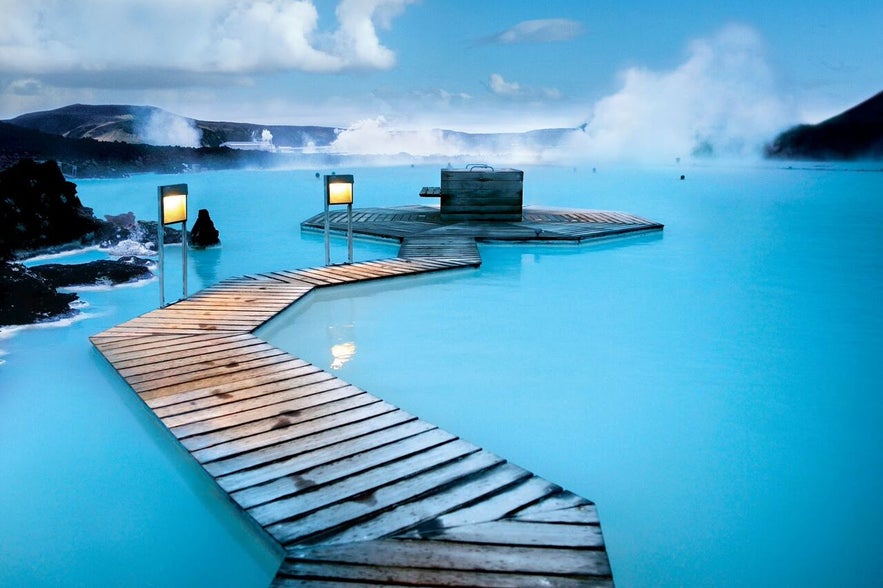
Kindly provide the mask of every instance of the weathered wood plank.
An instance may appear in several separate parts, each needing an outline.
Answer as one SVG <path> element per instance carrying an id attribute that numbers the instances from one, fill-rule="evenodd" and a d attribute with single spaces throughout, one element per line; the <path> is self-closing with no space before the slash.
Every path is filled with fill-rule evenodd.
<path id="1" fill-rule="evenodd" d="M 382 407 L 375 404 L 370 407 L 377 414 L 363 420 L 340 426 L 332 426 L 322 429 L 314 430 L 311 434 L 281 442 L 227 458 L 204 464 L 204 468 L 216 478 L 251 468 L 258 467 L 277 462 L 304 453 L 370 434 L 373 431 L 378 431 L 416 420 L 414 416 L 400 410 L 381 412 Z"/>
<path id="2" fill-rule="evenodd" d="M 551 511 L 520 515 L 513 518 L 513 520 L 524 521 L 557 523 L 566 524 L 601 524 L 595 504 L 585 504 L 579 506 Z"/>
<path id="3" fill-rule="evenodd" d="M 560 487 L 541 478 L 533 476 L 506 491 L 475 504 L 453 511 L 441 516 L 432 523 L 433 528 L 442 528 L 489 521 L 501 519 L 536 502 L 561 491 Z"/>
<path id="4" fill-rule="evenodd" d="M 97 346 L 105 356 L 115 367 L 120 366 L 124 367 L 135 364 L 126 362 L 149 361 L 154 357 L 169 353 L 185 353 L 193 349 L 199 349 L 210 346 L 231 344 L 240 341 L 249 341 L 254 338 L 251 334 L 241 333 L 213 333 L 209 335 L 176 336 L 172 339 L 160 339 L 150 336 L 143 338 L 130 338 L 131 345 Z"/>
<path id="5" fill-rule="evenodd" d="M 296 586 L 300 588 L 356 588 L 360 587 L 373 588 L 379 586 L 493 588 L 535 588 L 542 586 L 561 588 L 613 588 L 613 579 L 581 576 L 565 576 L 548 573 L 489 572 L 476 570 L 459 570 L 447 568 L 431 568 L 421 565 L 421 559 L 415 557 L 415 562 L 406 566 L 393 566 L 382 563 L 366 565 L 337 562 L 305 561 L 295 558 L 286 558 L 272 586 L 277 587 Z"/>
<path id="6" fill-rule="evenodd" d="M 203 382 L 196 385 L 204 385 L 205 381 L 229 376 L 231 373 L 253 367 L 275 363 L 287 357 L 287 353 L 265 343 L 253 352 L 223 352 L 226 356 L 221 360 L 208 362 L 202 365 L 196 364 L 187 369 L 182 366 L 172 366 L 166 369 L 163 364 L 158 364 L 156 372 L 129 376 L 122 374 L 133 388 L 140 393 L 162 388 L 169 389 L 183 385 L 189 387 L 197 382 Z"/>
<path id="7" fill-rule="evenodd" d="M 160 377 L 162 373 L 173 370 L 179 374 L 190 373 L 230 361 L 231 358 L 243 359 L 252 357 L 259 353 L 274 349 L 273 346 L 253 336 L 252 340 L 245 339 L 222 345 L 206 347 L 190 348 L 186 353 L 158 354 L 153 357 L 142 357 L 117 364 L 117 370 L 128 382 L 133 383 Z"/>
<path id="8" fill-rule="evenodd" d="M 400 533 L 427 522 L 447 512 L 496 493 L 532 475 L 520 467 L 507 463 L 503 463 L 499 465 L 460 479 L 456 485 L 452 485 L 452 481 L 434 484 L 432 490 L 427 489 L 424 496 L 418 499 L 399 499 L 397 504 L 378 516 L 355 527 L 346 528 L 333 535 L 327 533 L 322 540 L 328 544 L 368 541 Z"/>
<path id="9" fill-rule="evenodd" d="M 209 418 L 201 418 L 197 421 L 179 425 L 173 425 L 169 422 L 177 422 L 183 419 L 168 418 L 163 421 L 178 439 L 222 431 L 228 431 L 255 424 L 261 421 L 273 420 L 271 427 L 276 428 L 293 424 L 300 419 L 311 417 L 313 412 L 309 409 L 333 402 L 348 399 L 365 393 L 361 390 L 338 379 L 326 379 L 310 386 L 309 395 L 305 396 L 287 393 L 288 399 L 265 406 L 220 415 Z M 230 405 L 224 405 L 225 409 Z"/>
<path id="10" fill-rule="evenodd" d="M 287 421 L 248 423 L 220 434 L 209 434 L 186 438 L 181 442 L 200 462 L 205 463 L 271 446 L 297 438 L 308 436 L 324 430 L 337 428 L 389 412 L 398 410 L 394 407 L 364 392 L 357 396 L 324 405 L 315 409 L 313 413 L 314 418 L 309 421 L 291 424 Z"/>
<path id="11" fill-rule="evenodd" d="M 391 467 L 396 464 L 403 464 L 444 445 L 457 439 L 449 433 L 436 428 L 430 430 L 423 434 L 415 435 L 380 446 L 367 449 L 356 454 L 347 454 L 339 451 L 341 444 L 335 446 L 336 459 L 301 471 L 297 475 L 278 478 L 272 482 L 240 491 L 230 495 L 244 508 L 265 507 L 304 491 L 322 492 L 323 498 L 327 495 L 327 490 L 321 486 L 346 479 L 346 487 L 352 488 L 352 477 L 362 475 L 376 467 Z"/>
<path id="12" fill-rule="evenodd" d="M 503 463 L 502 459 L 487 452 L 477 451 L 455 461 L 439 466 L 389 485 L 378 487 L 369 485 L 357 486 L 362 491 L 344 502 L 338 502 L 299 518 L 264 526 L 283 545 L 306 541 L 328 543 L 330 535 L 339 542 L 343 542 L 339 534 L 352 529 L 360 532 L 365 525 L 364 519 L 378 515 L 412 498 L 450 485 Z M 298 509 L 300 505 L 294 501 L 280 505 L 283 514 Z M 350 540 L 359 541 L 377 538 L 372 527 L 367 534 Z M 277 513 L 259 512 L 256 516 L 279 517 Z M 421 522 L 411 520 L 412 524 Z"/>
<path id="13" fill-rule="evenodd" d="M 196 408 L 216 402 L 220 402 L 248 397 L 255 389 L 262 385 L 283 381 L 294 375 L 302 373 L 303 368 L 312 365 L 303 360 L 291 357 L 282 362 L 235 374 L 243 378 L 231 378 L 225 381 L 204 386 L 198 386 L 173 392 L 167 390 L 165 394 L 153 394 L 147 393 L 141 394 L 142 399 L 155 412 L 164 407 L 187 404 Z M 173 411 L 185 412 L 187 407 L 169 409 Z M 256 393 L 262 393 L 259 389 Z"/>
<path id="14" fill-rule="evenodd" d="M 609 565 L 605 553 L 592 550 L 570 550 L 523 547 L 511 547 L 503 545 L 476 545 L 440 542 L 393 539 L 380 539 L 372 542 L 370 547 L 358 543 L 329 545 L 319 545 L 289 550 L 285 565 L 293 565 L 297 560 L 316 561 L 334 561 L 373 566 L 417 567 L 441 570 L 500 572 L 517 572 L 569 577 L 594 576 L 603 578 L 611 576 Z"/>
<path id="15" fill-rule="evenodd" d="M 291 397 L 309 394 L 315 390 L 314 385 L 334 378 L 334 376 L 308 363 L 294 360 L 291 366 L 261 378 L 255 378 L 246 382 L 237 382 L 230 386 L 216 388 L 208 395 L 201 395 L 194 397 L 190 392 L 181 394 L 180 398 L 164 397 L 165 404 L 153 408 L 154 412 L 167 426 L 172 427 L 243 410 L 277 402 L 279 397 Z M 172 402 L 175 398 L 181 402 Z"/>
<path id="16" fill-rule="evenodd" d="M 264 466 L 255 467 L 217 478 L 216 480 L 222 488 L 232 493 L 236 491 L 286 478 L 310 468 L 337 460 L 344 456 L 351 456 L 381 448 L 388 444 L 436 429 L 435 426 L 415 418 L 349 438 L 340 438 L 334 443 L 315 447 L 311 450 L 294 453 Z M 313 436 L 310 440 L 315 441 L 319 436 Z"/>
<path id="17" fill-rule="evenodd" d="M 258 376 L 288 367 L 294 362 L 299 361 L 283 352 L 276 354 L 269 354 L 264 357 L 245 362 L 232 361 L 225 365 L 202 372 L 197 376 L 190 374 L 183 376 L 172 376 L 131 386 L 145 401 L 155 399 L 160 396 L 176 395 L 183 392 L 192 392 L 197 395 L 203 395 L 212 394 L 215 387 L 234 382 L 248 381 Z"/>
<path id="18" fill-rule="evenodd" d="M 535 515 L 538 513 L 544 513 L 588 505 L 594 505 L 591 501 L 570 492 L 565 491 L 560 493 L 552 495 L 515 513 L 515 516 L 522 517 L 527 517 Z"/>
<path id="19" fill-rule="evenodd" d="M 499 544 L 503 537 L 507 545 L 572 548 L 599 548 L 604 545 L 600 527 L 596 525 L 564 524 L 510 520 L 500 520 L 432 530 L 425 530 L 418 533 L 416 537 L 441 541 L 451 541 L 467 543 L 482 543 Z"/>

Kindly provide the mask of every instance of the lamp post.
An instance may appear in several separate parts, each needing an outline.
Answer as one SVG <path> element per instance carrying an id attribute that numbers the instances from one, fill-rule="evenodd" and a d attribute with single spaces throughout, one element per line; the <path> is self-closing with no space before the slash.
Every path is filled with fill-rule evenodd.
<path id="1" fill-rule="evenodd" d="M 169 224 L 182 223 L 182 246 L 183 298 L 187 298 L 187 228 L 186 230 L 188 188 L 187 184 L 177 184 L 158 187 L 158 247 L 160 299 L 160 307 L 165 307 L 164 284 L 164 227 Z"/>
<path id="2" fill-rule="evenodd" d="M 348 252 L 348 263 L 353 263 L 352 209 L 354 180 L 352 175 L 344 174 L 342 175 L 324 175 L 325 190 L 324 207 L 325 264 L 330 266 L 330 230 L 329 209 L 331 205 L 347 204 L 347 230 Z"/>

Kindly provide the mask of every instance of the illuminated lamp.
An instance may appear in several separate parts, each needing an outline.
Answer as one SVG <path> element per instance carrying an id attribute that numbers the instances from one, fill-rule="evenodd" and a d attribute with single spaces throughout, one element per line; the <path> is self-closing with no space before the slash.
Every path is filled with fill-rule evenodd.
<path id="1" fill-rule="evenodd" d="M 187 298 L 187 227 L 186 229 L 188 188 L 187 184 L 175 184 L 175 185 L 158 186 L 158 216 L 159 220 L 157 229 L 158 253 L 159 260 L 158 266 L 160 293 L 160 307 L 165 307 L 164 278 L 164 226 L 171 224 L 182 223 L 182 288 L 183 298 Z"/>
<path id="2" fill-rule="evenodd" d="M 325 264 L 330 266 L 330 225 L 329 208 L 333 205 L 347 205 L 347 232 L 348 254 L 348 263 L 353 263 L 352 209 L 354 180 L 353 175 L 347 174 L 337 175 L 324 175 L 324 203 L 325 221 L 324 225 L 325 245 Z"/>

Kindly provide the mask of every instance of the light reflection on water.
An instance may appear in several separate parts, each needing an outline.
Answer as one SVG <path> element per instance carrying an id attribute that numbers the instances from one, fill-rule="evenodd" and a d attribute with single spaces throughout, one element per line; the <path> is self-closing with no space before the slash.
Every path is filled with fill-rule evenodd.
<path id="1" fill-rule="evenodd" d="M 880 215 L 883 174 L 809 170 L 690 168 L 679 182 L 680 169 L 580 169 L 544 167 L 526 170 L 525 203 L 621 210 L 666 223 L 665 233 L 576 247 L 482 246 L 483 267 L 312 294 L 293 311 L 298 336 L 286 349 L 330 369 L 335 345 L 358 347 L 335 373 L 364 389 L 598 502 L 618 586 L 832 585 L 873 586 L 882 575 L 879 495 L 883 494 L 883 404 L 879 400 L 883 339 Z M 83 293 L 91 317 L 57 329 L 28 329 L 1 341 L 0 398 L 0 585 L 267 585 L 277 561 L 149 415 L 87 340 L 89 336 L 157 307 L 157 285 Z M 190 251 L 190 292 L 229 276 L 319 265 L 324 258 L 322 235 L 300 234 L 299 222 L 321 210 L 321 183 L 311 172 L 188 174 L 193 209 L 208 208 L 221 236 L 222 248 Z M 100 216 L 130 210 L 145 220 L 155 214 L 156 185 L 169 183 L 166 176 L 139 176 L 126 181 L 79 181 L 79 197 Z M 436 184 L 438 168 L 358 170 L 360 206 L 415 204 L 420 186 Z M 356 260 L 395 256 L 397 246 L 357 241 Z M 180 292 L 180 256 L 171 254 L 167 293 Z M 331 258 L 345 259 L 345 243 L 337 240 Z M 572 192 L 575 179 L 585 191 Z"/>

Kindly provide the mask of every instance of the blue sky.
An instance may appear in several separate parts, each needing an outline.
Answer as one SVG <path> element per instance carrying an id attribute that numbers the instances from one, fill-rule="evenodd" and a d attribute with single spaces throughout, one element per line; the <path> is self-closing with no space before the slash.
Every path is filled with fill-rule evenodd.
<path id="1" fill-rule="evenodd" d="M 0 0 L 0 119 L 77 102 L 151 104 L 191 118 L 278 124 L 320 124 L 371 130 L 444 128 L 471 131 L 516 131 L 547 127 L 575 127 L 587 122 L 595 137 L 610 139 L 625 127 L 634 138 L 661 121 L 698 136 L 762 135 L 796 122 L 815 122 L 883 90 L 883 3 L 876 1 L 753 1 L 734 2 L 542 0 L 471 1 L 459 0 L 187 0 Z"/>

